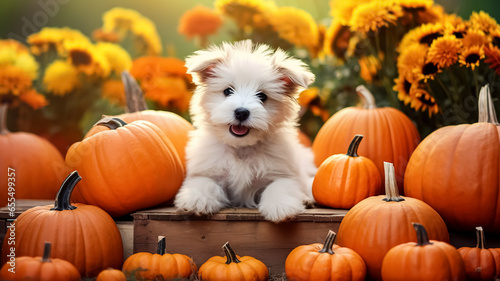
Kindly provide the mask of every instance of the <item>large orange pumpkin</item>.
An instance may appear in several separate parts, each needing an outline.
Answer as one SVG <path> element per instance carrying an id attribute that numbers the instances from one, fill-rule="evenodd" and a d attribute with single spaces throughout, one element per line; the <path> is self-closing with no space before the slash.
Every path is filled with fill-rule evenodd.
<path id="1" fill-rule="evenodd" d="M 371 159 L 377 167 L 382 179 L 384 179 L 384 170 L 383 161 L 393 163 L 396 169 L 396 176 L 401 195 L 403 192 L 403 182 L 406 165 L 413 151 L 417 146 L 420 140 L 419 134 L 415 126 L 409 118 L 401 112 L 396 109 L 388 107 L 380 108 L 376 108 L 373 96 L 364 86 L 358 86 L 356 90 L 364 102 L 363 107 L 350 107 L 342 109 L 329 118 L 321 128 L 314 140 L 312 148 L 315 155 L 315 160 L 317 167 L 331 155 L 336 154 L 344 153 L 344 149 L 348 146 L 353 136 L 357 134 L 363 135 L 366 140 L 359 146 L 359 154 Z"/>
<path id="2" fill-rule="evenodd" d="M 465 271 L 464 264 L 457 249 L 445 242 L 430 240 L 423 225 L 417 223 L 413 223 L 416 232 L 417 242 L 410 242 L 398 245 L 388 251 L 383 260 L 382 269 L 382 277 L 384 281 L 440 281 L 444 280 L 455 281 L 460 281 L 465 280 Z"/>
<path id="3" fill-rule="evenodd" d="M 452 229 L 466 231 L 480 225 L 487 231 L 500 233 L 500 125 L 497 120 L 488 86 L 484 86 L 480 91 L 479 102 L 479 122 L 471 125 L 465 124 L 440 128 L 427 136 L 417 148 L 409 161 L 405 179 L 405 193 L 409 196 L 423 200 L 438 212 Z"/>
<path id="4" fill-rule="evenodd" d="M 23 281 L 29 280 L 46 281 L 77 281 L 81 280 L 81 277 L 74 265 L 67 261 L 59 259 L 51 259 L 51 243 L 46 241 L 42 257 L 30 257 L 24 256 L 15 258 L 15 260 L 4 265 L 0 271 L 0 280 Z"/>
<path id="5" fill-rule="evenodd" d="M 52 257 L 65 260 L 73 264 L 84 277 L 95 277 L 101 271 L 109 267 L 119 268 L 123 260 L 123 247 L 120 233 L 113 219 L 103 210 L 95 206 L 76 203 L 72 206 L 70 203 L 72 190 L 81 179 L 77 171 L 73 171 L 64 181 L 57 195 L 54 205 L 38 206 L 27 210 L 19 216 L 14 226 L 7 231 L 6 237 L 15 237 L 15 245 L 9 245 L 9 239 L 4 240 L 2 250 L 2 264 L 14 246 L 15 256 L 42 256 L 43 252 L 41 245 L 49 241 L 52 245 Z"/>
<path id="6" fill-rule="evenodd" d="M 0 104 L 0 171 L 0 207 L 6 205 L 7 203 L 14 204 L 11 198 L 20 199 L 53 199 L 57 193 L 59 184 L 63 181 L 66 174 L 64 159 L 56 148 L 46 140 L 34 134 L 23 132 L 10 133 L 7 129 L 6 124 L 7 104 Z"/>
<path id="7" fill-rule="evenodd" d="M 477 243 L 476 247 L 460 247 L 458 250 L 464 262 L 467 278 L 469 280 L 478 280 L 480 281 L 495 280 L 500 277 L 500 248 L 486 248 L 485 245 L 484 231 L 482 227 L 476 227 Z"/>
<path id="8" fill-rule="evenodd" d="M 435 240 L 449 242 L 449 235 L 445 223 L 438 213 L 421 200 L 408 197 L 399 196 L 395 178 L 394 167 L 391 163 L 385 162 L 386 177 L 385 181 L 386 195 L 372 196 L 360 202 L 347 212 L 340 225 L 337 237 L 337 245 L 350 248 L 360 255 L 366 263 L 369 280 L 380 280 L 380 272 L 384 256 L 392 247 L 407 242 L 416 241 L 416 235 L 411 223 L 416 222 L 421 223 L 429 232 L 429 236 Z"/>
<path id="9" fill-rule="evenodd" d="M 128 124 L 117 118 L 104 118 L 94 126 L 104 126 L 105 130 L 72 145 L 66 156 L 66 162 L 69 167 L 78 171 L 86 179 L 75 192 L 74 201 L 96 205 L 108 212 L 111 216 L 118 217 L 140 209 L 151 207 L 168 201 L 174 197 L 181 185 L 184 178 L 184 168 L 176 151 L 171 142 L 157 126 L 147 121 L 139 120 Z"/>
<path id="10" fill-rule="evenodd" d="M 381 194 L 382 190 L 381 179 L 376 166 L 370 159 L 357 154 L 358 147 L 363 137 L 362 135 L 356 135 L 349 146 L 347 154 L 336 154 L 328 157 L 319 167 L 314 178 L 312 188 L 312 192 L 315 200 L 318 204 L 334 208 L 349 209 L 362 200 L 368 197 Z"/>
<path id="11" fill-rule="evenodd" d="M 124 84 L 127 103 L 127 113 L 116 116 L 117 117 L 128 123 L 139 120 L 146 120 L 158 126 L 165 134 L 173 144 L 183 164 L 185 165 L 185 148 L 187 144 L 189 131 L 193 130 L 194 128 L 188 121 L 176 113 L 165 111 L 148 110 L 142 91 L 133 77 L 128 72 L 124 71 L 122 74 L 122 79 Z M 94 127 L 85 135 L 84 139 L 106 128 L 101 127 Z"/>
<path id="12" fill-rule="evenodd" d="M 158 242 L 157 253 L 153 254 L 146 252 L 141 252 L 133 254 L 124 262 L 122 270 L 127 277 L 134 277 L 138 280 L 171 280 L 177 278 L 189 278 L 195 273 L 197 268 L 192 258 L 185 255 L 176 253 L 172 254 L 166 253 L 166 244 L 164 236 L 159 236 Z"/>
<path id="13" fill-rule="evenodd" d="M 366 268 L 364 261 L 356 252 L 348 248 L 338 246 L 334 244 L 336 233 L 330 230 L 324 244 L 316 243 L 308 245 L 301 245 L 292 250 L 287 257 L 285 264 L 285 268 L 287 280 L 292 281 L 333 281 L 337 280 L 354 281 L 356 280 L 361 281 L 365 280 Z"/>
<path id="14" fill-rule="evenodd" d="M 198 276 L 201 281 L 244 281 L 248 280 L 259 281 L 263 281 L 268 280 L 269 274 L 268 269 L 262 261 L 250 256 L 242 256 L 244 257 L 237 256 L 231 247 L 227 241 L 222 247 L 226 257 L 220 256 L 214 256 L 208 259 L 200 268 L 198 272 Z"/>

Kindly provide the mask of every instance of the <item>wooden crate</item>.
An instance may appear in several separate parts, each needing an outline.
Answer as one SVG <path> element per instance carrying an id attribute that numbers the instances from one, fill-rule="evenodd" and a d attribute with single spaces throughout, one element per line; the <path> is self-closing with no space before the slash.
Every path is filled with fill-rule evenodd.
<path id="1" fill-rule="evenodd" d="M 216 214 L 208 216 L 194 216 L 179 214 L 173 206 L 135 212 L 133 215 L 134 219 L 134 252 L 156 252 L 158 235 L 166 236 L 167 252 L 185 254 L 192 257 L 199 267 L 210 257 L 217 255 L 223 256 L 222 245 L 229 241 L 236 253 L 241 256 L 252 256 L 264 262 L 269 268 L 271 274 L 281 274 L 285 271 L 284 267 L 286 258 L 290 251 L 299 245 L 317 242 L 323 243 L 329 229 L 337 232 L 340 224 L 347 210 L 341 210 L 317 208 L 309 209 L 302 214 L 290 221 L 278 224 L 267 221 L 254 209 L 242 208 L 227 208 Z"/>

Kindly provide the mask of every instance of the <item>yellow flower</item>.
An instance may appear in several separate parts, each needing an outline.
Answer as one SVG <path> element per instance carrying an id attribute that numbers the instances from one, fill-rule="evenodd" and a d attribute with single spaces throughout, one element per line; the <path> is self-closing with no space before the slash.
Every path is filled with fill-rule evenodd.
<path id="1" fill-rule="evenodd" d="M 458 61 L 458 55 L 461 51 L 462 47 L 462 42 L 453 35 L 445 35 L 445 36 L 435 39 L 431 45 L 428 51 L 427 56 L 427 62 L 431 62 L 439 68 L 446 68 L 452 65 Z"/>
<path id="2" fill-rule="evenodd" d="M 48 102 L 44 96 L 36 91 L 36 90 L 32 89 L 20 95 L 19 98 L 22 101 L 27 104 L 34 109 L 38 109 L 47 105 L 49 103 Z"/>
<path id="3" fill-rule="evenodd" d="M 338 20 L 334 19 L 329 27 L 326 32 L 324 43 L 324 52 L 328 55 L 333 55 L 339 58 L 343 59 L 348 48 L 349 44 L 349 40 L 351 36 L 351 33 L 348 25 L 344 25 Z"/>
<path id="4" fill-rule="evenodd" d="M 425 58 L 427 53 L 428 47 L 418 44 L 414 44 L 404 49 L 400 55 L 397 60 L 397 65 L 399 76 L 403 79 L 409 81 L 409 83 L 413 83 L 419 80 L 413 70 L 419 68 L 425 64 Z"/>
<path id="5" fill-rule="evenodd" d="M 396 25 L 397 19 L 403 16 L 403 11 L 401 6 L 395 4 L 395 2 L 391 1 L 376 0 L 365 4 L 362 4 L 355 8 L 349 23 L 352 31 L 365 34 L 371 31 L 376 32 L 383 27 L 387 27 L 391 25 Z"/>
<path id="6" fill-rule="evenodd" d="M 419 88 L 418 88 L 414 90 L 414 91 L 410 106 L 416 110 L 420 110 L 423 112 L 427 110 L 430 118 L 433 114 L 437 114 L 439 111 L 439 107 L 436 102 L 434 97 L 431 96 L 426 90 Z"/>
<path id="7" fill-rule="evenodd" d="M 374 78 L 377 74 L 381 67 L 380 61 L 372 55 L 370 56 L 363 56 L 359 59 L 360 71 L 360 77 L 366 81 L 368 83 L 372 83 Z"/>
<path id="8" fill-rule="evenodd" d="M 178 30 L 179 33 L 184 35 L 188 38 L 191 38 L 197 36 L 203 37 L 214 34 L 216 33 L 222 24 L 222 20 L 220 16 L 213 10 L 201 5 L 199 5 L 184 13 L 181 18 L 179 23 Z"/>
<path id="9" fill-rule="evenodd" d="M 31 89 L 32 85 L 32 77 L 22 69 L 16 66 L 10 65 L 4 65 L 0 67 L 0 95 L 9 94 L 9 93 L 18 96 L 27 91 Z"/>
<path id="10" fill-rule="evenodd" d="M 394 80 L 395 84 L 392 89 L 398 93 L 398 99 L 404 102 L 405 106 L 406 105 L 411 101 L 410 90 L 412 86 L 411 82 L 406 79 L 403 75 L 400 75 L 399 77 Z"/>
<path id="11" fill-rule="evenodd" d="M 308 48 L 315 48 L 318 44 L 319 36 L 318 27 L 314 19 L 310 14 L 303 10 L 292 7 L 280 7 L 272 12 L 269 19 L 271 24 L 280 37 L 297 46 L 300 47 L 304 46 Z"/>
<path id="12" fill-rule="evenodd" d="M 478 12 L 480 13 L 474 12 L 472 12 L 469 21 L 473 29 L 483 30 L 484 32 L 488 34 L 498 28 L 498 26 L 496 20 L 483 11 Z"/>
<path id="13" fill-rule="evenodd" d="M 332 0 L 329 2 L 331 14 L 334 20 L 340 22 L 338 23 L 345 26 L 349 25 L 353 11 L 356 7 L 369 2 L 373 0 L 353 0 L 349 1 L 341 0 Z"/>
<path id="14" fill-rule="evenodd" d="M 140 13 L 134 10 L 118 7 L 114 7 L 103 14 L 103 26 L 102 30 L 105 32 L 117 32 L 120 36 L 122 40 L 125 36 L 127 32 L 132 30 L 133 25 L 143 17 Z"/>
<path id="15" fill-rule="evenodd" d="M 439 5 L 435 5 L 423 10 L 417 10 L 417 23 L 420 24 L 431 23 L 435 23 L 441 21 L 446 14 L 443 7 Z"/>
<path id="16" fill-rule="evenodd" d="M 77 69 L 71 64 L 66 61 L 60 60 L 55 60 L 46 68 L 45 73 L 43 78 L 43 82 L 46 89 L 56 95 L 64 95 L 75 89 L 80 83 Z"/>
<path id="17" fill-rule="evenodd" d="M 102 77 L 107 77 L 111 71 L 110 66 L 106 58 L 103 54 L 99 52 L 95 46 L 89 43 L 73 42 L 68 42 L 65 46 L 67 51 L 68 61 L 80 71 L 84 73 L 89 76 L 94 75 Z"/>
<path id="18" fill-rule="evenodd" d="M 27 41 L 31 46 L 31 50 L 35 55 L 39 55 L 52 49 L 58 52 L 59 55 L 63 55 L 65 52 L 64 46 L 67 42 L 74 41 L 82 42 L 86 43 L 90 43 L 89 38 L 82 34 L 80 31 L 72 29 L 66 27 L 62 28 L 57 28 L 45 27 L 40 31 L 29 36 L 28 35 Z"/>
<path id="19" fill-rule="evenodd" d="M 132 32 L 137 38 L 137 40 L 135 40 L 136 48 L 144 53 L 148 55 L 160 55 L 162 52 L 162 45 L 160 37 L 156 29 L 155 25 L 152 21 L 144 17 L 138 21 L 133 25 Z"/>
<path id="20" fill-rule="evenodd" d="M 481 46 L 485 45 L 489 43 L 489 39 L 483 31 L 476 29 L 468 29 L 462 40 L 464 47 L 467 48 L 474 46 Z"/>
<path id="21" fill-rule="evenodd" d="M 102 29 L 103 28 L 99 28 L 95 30 L 94 30 L 92 34 L 92 37 L 95 41 L 102 42 L 118 43 L 121 40 L 117 33 L 116 33 L 112 31 L 107 32 Z"/>
<path id="22" fill-rule="evenodd" d="M 97 51 L 104 55 L 107 60 L 111 70 L 120 75 L 123 71 L 128 70 L 132 67 L 132 60 L 128 52 L 119 45 L 112 43 L 102 42 L 98 42 L 96 46 Z"/>
<path id="23" fill-rule="evenodd" d="M 414 10 L 418 11 L 419 10 L 423 10 L 431 8 L 435 1 L 431 0 L 398 0 L 397 2 L 403 9 L 408 10 Z"/>
<path id="24" fill-rule="evenodd" d="M 276 7 L 275 3 L 271 1 L 261 0 L 216 0 L 214 4 L 217 12 L 233 19 L 241 29 L 243 29 L 248 32 L 255 27 L 262 28 L 268 26 L 267 18 L 266 14 L 277 8 Z"/>
<path id="25" fill-rule="evenodd" d="M 464 49 L 462 53 L 460 54 L 459 59 L 459 63 L 464 66 L 469 67 L 474 71 L 475 67 L 479 66 L 481 60 L 485 58 L 484 50 L 482 46 L 471 46 L 471 47 Z"/>
<path id="26" fill-rule="evenodd" d="M 38 70 L 39 66 L 35 59 L 29 52 L 26 46 L 23 45 L 17 41 L 10 39 L 5 40 L 0 40 L 0 67 L 8 65 L 17 67 L 22 70 L 33 80 L 38 77 Z"/>
<path id="27" fill-rule="evenodd" d="M 103 96 L 112 102 L 117 103 L 121 105 L 125 105 L 126 104 L 125 97 L 125 91 L 124 86 L 121 80 L 117 80 L 111 79 L 110 80 L 106 80 L 103 84 L 101 89 L 102 93 Z"/>
<path id="28" fill-rule="evenodd" d="M 412 70 L 414 75 L 415 75 L 418 80 L 423 80 L 423 82 L 427 82 L 428 79 L 434 80 L 436 74 L 442 72 L 442 70 L 441 69 L 437 67 L 437 65 L 431 62 L 425 62 L 425 63 L 418 65 Z"/>
<path id="29" fill-rule="evenodd" d="M 444 32 L 444 28 L 443 24 L 439 23 L 429 24 L 424 24 L 418 27 L 413 29 L 407 33 L 405 35 L 401 40 L 401 42 L 398 47 L 398 51 L 401 52 L 408 47 L 416 43 L 425 45 L 430 46 L 434 40 L 438 38 L 443 36 Z"/>

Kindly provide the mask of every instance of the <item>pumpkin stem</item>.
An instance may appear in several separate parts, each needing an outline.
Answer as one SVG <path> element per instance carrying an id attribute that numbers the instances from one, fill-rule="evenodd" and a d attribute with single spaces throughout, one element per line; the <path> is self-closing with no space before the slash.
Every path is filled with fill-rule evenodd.
<path id="1" fill-rule="evenodd" d="M 487 84 L 481 88 L 479 95 L 479 115 L 478 122 L 486 122 L 494 124 L 496 126 L 500 126 L 500 123 L 498 122 L 493 102 L 491 96 L 489 86 L 489 84 Z"/>
<path id="2" fill-rule="evenodd" d="M 9 133 L 6 123 L 7 123 L 7 119 L 8 103 L 1 103 L 0 106 L 0 135 L 5 135 Z"/>
<path id="3" fill-rule="evenodd" d="M 42 260 L 42 262 L 51 262 L 51 243 L 49 242 L 45 242 L 44 246 L 44 250 Z"/>
<path id="4" fill-rule="evenodd" d="M 476 227 L 477 245 L 476 247 L 481 249 L 485 249 L 485 238 L 483 229 L 480 225 L 479 227 Z"/>
<path id="5" fill-rule="evenodd" d="M 69 174 L 62 184 L 56 196 L 54 206 L 51 210 L 59 211 L 68 210 L 73 210 L 77 208 L 77 207 L 71 205 L 70 201 L 73 190 L 78 182 L 82 179 L 76 170 Z"/>
<path id="6" fill-rule="evenodd" d="M 355 136 L 349 146 L 348 151 L 346 154 L 347 156 L 352 157 L 358 157 L 359 155 L 357 154 L 358 148 L 362 139 L 363 139 L 363 135 L 358 135 L 360 134 L 356 135 Z"/>
<path id="7" fill-rule="evenodd" d="M 432 244 L 429 240 L 428 235 L 426 230 L 422 224 L 416 223 L 413 222 L 412 224 L 416 232 L 417 240 L 417 246 L 423 246 Z"/>
<path id="8" fill-rule="evenodd" d="M 323 253 L 334 254 L 332 247 L 334 243 L 335 237 L 336 239 L 336 234 L 334 231 L 330 230 L 329 230 L 323 247 L 319 252 L 319 253 Z"/>
<path id="9" fill-rule="evenodd" d="M 399 190 L 397 184 L 395 175 L 395 171 L 393 163 L 388 162 L 384 162 L 385 182 L 385 190 L 386 196 L 381 200 L 389 202 L 392 201 L 398 202 L 406 200 L 405 199 L 399 195 Z"/>
<path id="10" fill-rule="evenodd" d="M 116 117 L 105 117 L 104 115 L 104 117 L 94 124 L 94 126 L 99 126 L 97 125 L 105 126 L 112 130 L 115 130 L 120 127 L 127 125 L 127 123 L 121 119 Z"/>
<path id="11" fill-rule="evenodd" d="M 157 254 L 162 255 L 164 255 L 166 252 L 166 241 L 165 236 L 158 236 L 158 243 L 157 250 Z"/>
<path id="12" fill-rule="evenodd" d="M 374 97 L 372 93 L 363 85 L 360 85 L 356 87 L 356 91 L 362 100 L 363 102 L 363 107 L 366 109 L 375 109 L 376 107 L 376 105 Z"/>
<path id="13" fill-rule="evenodd" d="M 126 99 L 127 108 L 127 112 L 131 113 L 145 110 L 149 109 L 144 98 L 143 92 L 134 77 L 132 77 L 128 71 L 123 71 L 121 75 L 124 86 Z"/>
<path id="14" fill-rule="evenodd" d="M 237 257 L 234 251 L 229 244 L 229 242 L 226 242 L 222 247 L 223 250 L 227 258 L 226 264 L 235 263 L 239 263 L 241 262 Z"/>

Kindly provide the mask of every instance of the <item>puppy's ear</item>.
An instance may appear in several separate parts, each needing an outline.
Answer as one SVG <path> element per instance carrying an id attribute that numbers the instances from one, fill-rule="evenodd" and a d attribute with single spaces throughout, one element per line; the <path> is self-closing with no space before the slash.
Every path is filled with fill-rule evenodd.
<path id="1" fill-rule="evenodd" d="M 214 76 L 213 68 L 218 64 L 222 62 L 225 56 L 224 51 L 214 46 L 206 50 L 201 50 L 197 51 L 192 55 L 187 57 L 186 60 L 187 73 L 191 74 L 193 77 L 193 82 L 198 85 L 203 83 L 209 78 Z"/>
<path id="2" fill-rule="evenodd" d="M 272 62 L 275 67 L 279 73 L 283 74 L 282 81 L 284 81 L 287 92 L 294 92 L 299 87 L 307 89 L 309 85 L 313 83 L 315 79 L 315 76 L 303 62 L 297 59 L 289 57 L 284 51 L 278 49 L 272 56 Z"/>

